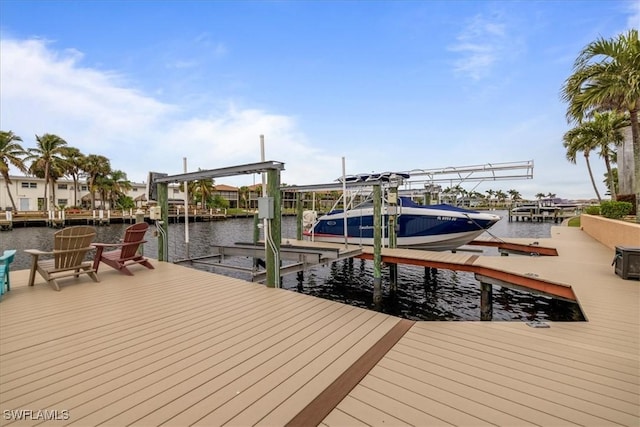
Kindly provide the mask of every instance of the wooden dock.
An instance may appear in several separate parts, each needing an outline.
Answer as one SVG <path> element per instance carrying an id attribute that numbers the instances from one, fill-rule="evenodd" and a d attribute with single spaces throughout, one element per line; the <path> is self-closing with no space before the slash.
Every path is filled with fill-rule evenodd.
<path id="1" fill-rule="evenodd" d="M 29 271 L 11 271 L 12 288 L 0 303 L 0 424 L 5 425 L 53 424 L 58 425 L 238 425 L 450 425 L 639 426 L 640 410 L 640 282 L 621 279 L 612 272 L 612 252 L 575 228 L 554 227 L 552 239 L 540 239 L 541 244 L 558 248 L 558 257 L 482 257 L 483 265 L 523 276 L 532 275 L 571 286 L 587 322 L 549 322 L 549 328 L 532 328 L 521 322 L 413 322 L 347 305 L 167 263 L 154 262 L 156 270 L 135 269 L 132 278 L 102 266 L 99 284 L 85 278 L 64 280 L 58 293 L 38 278 L 34 287 L 25 286 Z"/>

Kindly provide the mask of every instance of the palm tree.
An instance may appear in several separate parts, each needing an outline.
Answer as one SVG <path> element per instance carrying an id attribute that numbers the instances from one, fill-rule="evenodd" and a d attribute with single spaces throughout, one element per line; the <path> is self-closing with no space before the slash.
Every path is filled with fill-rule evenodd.
<path id="1" fill-rule="evenodd" d="M 519 200 L 521 200 L 522 199 L 521 194 L 520 192 L 514 189 L 511 189 L 507 191 L 508 194 L 511 199 L 511 203 L 512 205 Z"/>
<path id="2" fill-rule="evenodd" d="M 591 182 L 599 202 L 601 202 L 601 197 L 596 185 L 590 163 L 590 152 L 596 148 L 597 144 L 593 137 L 592 128 L 584 124 L 583 124 L 566 132 L 563 137 L 563 144 L 567 151 L 566 156 L 567 160 L 575 165 L 578 153 L 583 152 Z"/>
<path id="3" fill-rule="evenodd" d="M 568 103 L 567 116 L 568 120 L 580 123 L 584 118 L 590 116 L 593 112 L 604 108 L 628 113 L 630 117 L 633 149 L 636 208 L 636 221 L 640 223 L 640 126 L 638 120 L 638 112 L 640 108 L 640 42 L 637 29 L 632 29 L 612 39 L 600 38 L 586 46 L 579 54 L 574 64 L 574 72 L 565 82 L 562 88 L 562 99 Z"/>
<path id="4" fill-rule="evenodd" d="M 66 147 L 63 154 L 65 158 L 67 167 L 64 173 L 72 178 L 73 182 L 74 193 L 73 206 L 78 207 L 77 199 L 78 189 L 78 183 L 81 175 L 84 169 L 86 158 L 80 151 L 80 150 L 74 147 Z"/>
<path id="5" fill-rule="evenodd" d="M 538 193 L 535 195 L 536 199 L 540 200 L 545 197 L 545 194 L 543 193 Z"/>
<path id="6" fill-rule="evenodd" d="M 96 178 L 96 187 L 102 196 L 102 207 L 104 208 L 104 202 L 108 200 L 110 209 L 113 209 L 116 205 L 117 200 L 126 195 L 126 192 L 132 188 L 131 182 L 128 180 L 125 172 L 118 170 L 114 170 L 106 175 L 101 175 Z"/>
<path id="7" fill-rule="evenodd" d="M 595 113 L 593 121 L 588 123 L 593 133 L 593 137 L 599 150 L 599 154 L 604 160 L 607 173 L 610 180 L 606 183 L 613 200 L 616 200 L 616 194 L 612 171 L 611 163 L 615 162 L 616 152 L 614 147 L 620 144 L 624 141 L 624 136 L 621 130 L 628 125 L 629 121 L 625 115 L 611 111 L 610 110 L 609 112 Z"/>
<path id="8" fill-rule="evenodd" d="M 506 200 L 507 196 L 508 195 L 501 190 L 498 190 L 495 194 L 496 198 L 498 199 L 498 203 L 500 203 L 504 205 L 504 201 Z"/>
<path id="9" fill-rule="evenodd" d="M 493 197 L 495 194 L 495 190 L 491 189 L 487 190 L 484 192 L 487 193 L 488 199 L 488 205 L 490 205 Z"/>
<path id="10" fill-rule="evenodd" d="M 618 191 L 618 169 L 614 167 L 613 167 L 610 172 L 605 172 L 604 177 L 603 183 L 608 184 L 612 182 L 613 182 L 613 194 L 616 194 Z M 607 194 L 612 195 L 610 192 Z"/>
<path id="11" fill-rule="evenodd" d="M 0 174 L 4 178 L 7 191 L 13 210 L 17 210 L 15 203 L 10 190 L 11 181 L 9 175 L 9 165 L 12 165 L 22 172 L 27 173 L 27 168 L 21 157 L 22 157 L 28 154 L 17 141 L 22 141 L 21 137 L 17 136 L 11 131 L 0 131 Z"/>
<path id="12" fill-rule="evenodd" d="M 206 209 L 209 201 L 211 200 L 215 187 L 213 179 L 201 179 L 194 182 L 193 192 L 194 196 L 194 200 L 200 199 L 202 209 Z"/>
<path id="13" fill-rule="evenodd" d="M 54 188 L 56 180 L 63 176 L 63 172 L 66 167 L 65 161 L 63 156 L 67 142 L 59 136 L 52 134 L 45 134 L 41 136 L 36 135 L 36 148 L 30 148 L 24 161 L 32 161 L 31 166 L 29 168 L 29 173 L 40 178 L 44 178 L 45 183 L 44 194 L 45 210 L 53 209 L 55 194 Z M 48 188 L 51 184 L 51 195 L 48 199 Z"/>
<path id="14" fill-rule="evenodd" d="M 243 201 L 244 209 L 248 209 L 249 199 L 250 195 L 250 191 L 249 187 L 245 186 L 243 186 L 239 188 L 239 196 L 241 201 Z"/>
<path id="15" fill-rule="evenodd" d="M 98 189 L 96 185 L 98 178 L 109 174 L 111 170 L 110 161 L 105 156 L 91 154 L 86 157 L 84 167 L 84 171 L 87 175 L 87 182 L 90 193 L 91 201 L 91 208 L 95 210 L 95 193 Z"/>

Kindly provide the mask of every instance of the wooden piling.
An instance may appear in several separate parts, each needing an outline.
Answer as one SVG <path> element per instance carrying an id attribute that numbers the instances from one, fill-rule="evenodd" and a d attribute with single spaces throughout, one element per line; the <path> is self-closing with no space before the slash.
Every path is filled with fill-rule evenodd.
<path id="1" fill-rule="evenodd" d="M 381 189 L 380 184 L 376 184 L 373 186 L 374 226 L 374 267 L 373 282 L 374 286 L 373 295 L 373 302 L 376 307 L 380 306 L 382 299 L 381 267 L 382 261 L 381 251 L 382 245 L 382 227 L 381 204 Z"/>
<path id="2" fill-rule="evenodd" d="M 389 248 L 397 248 L 397 211 L 398 191 L 397 187 L 391 186 L 388 191 L 388 201 L 389 205 L 388 210 L 388 226 Z M 398 271 L 398 265 L 394 263 L 389 264 L 390 287 L 392 291 L 397 291 Z"/>
<path id="3" fill-rule="evenodd" d="M 267 273 L 267 278 L 266 283 L 267 287 L 279 287 L 280 259 L 279 259 L 281 240 L 281 204 L 280 181 L 280 171 L 271 169 L 267 173 L 267 195 L 272 198 L 274 207 L 273 218 L 269 220 L 271 244 L 268 244 L 267 233 L 268 230 L 265 230 L 266 263 Z"/>
<path id="4" fill-rule="evenodd" d="M 482 282 L 480 284 L 481 289 L 480 314 L 481 321 L 491 321 L 493 312 L 492 303 L 492 285 L 488 283 Z"/>
<path id="5" fill-rule="evenodd" d="M 168 183 L 164 182 L 162 183 L 157 183 L 158 204 L 161 208 L 161 219 L 158 224 L 160 227 L 161 231 L 158 236 L 158 260 L 163 261 L 168 261 L 168 254 L 164 247 L 167 246 L 168 230 Z"/>

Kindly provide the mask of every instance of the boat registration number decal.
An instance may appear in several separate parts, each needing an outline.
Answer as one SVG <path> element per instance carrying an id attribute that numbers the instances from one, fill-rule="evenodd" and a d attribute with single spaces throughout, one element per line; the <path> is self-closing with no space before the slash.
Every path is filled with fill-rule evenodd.
<path id="1" fill-rule="evenodd" d="M 443 221 L 456 221 L 456 219 L 455 217 L 439 216 L 438 215 L 437 219 Z"/>

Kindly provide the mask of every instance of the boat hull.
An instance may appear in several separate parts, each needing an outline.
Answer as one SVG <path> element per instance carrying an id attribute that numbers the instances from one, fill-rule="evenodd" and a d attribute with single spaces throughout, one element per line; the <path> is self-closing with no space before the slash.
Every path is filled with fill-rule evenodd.
<path id="1" fill-rule="evenodd" d="M 449 207 L 416 206 L 402 207 L 401 213 L 397 218 L 397 247 L 417 248 L 440 251 L 455 249 L 470 242 L 483 233 L 500 219 L 498 215 L 489 214 Z M 347 211 L 347 244 L 370 246 L 374 243 L 373 208 L 357 209 Z M 310 231 L 304 233 L 315 241 L 338 243 L 345 243 L 344 221 L 345 217 L 345 212 L 333 212 L 320 218 Z M 388 213 L 385 209 L 382 214 L 383 230 L 382 244 L 387 247 L 389 243 L 388 235 L 389 217 Z"/>

